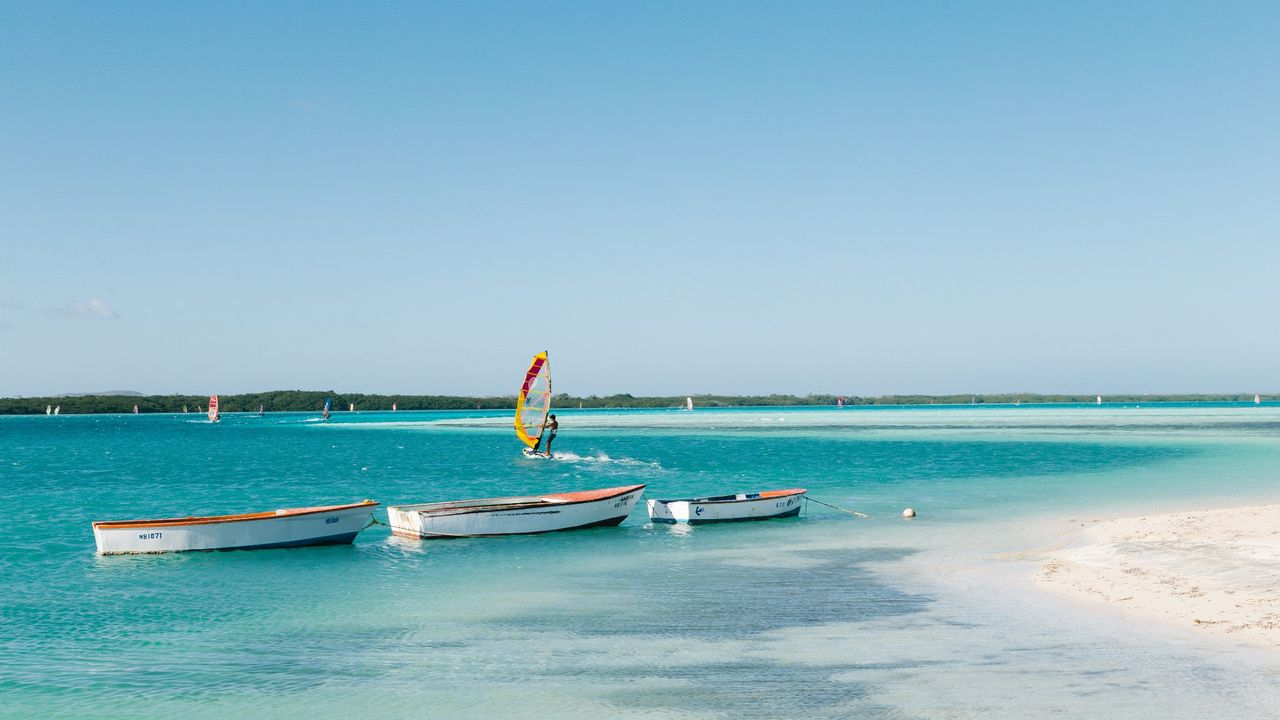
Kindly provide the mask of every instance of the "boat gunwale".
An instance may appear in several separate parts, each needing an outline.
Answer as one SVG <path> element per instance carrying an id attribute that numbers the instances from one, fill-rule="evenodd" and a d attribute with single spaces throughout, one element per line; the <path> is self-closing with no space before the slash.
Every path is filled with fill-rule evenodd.
<path id="1" fill-rule="evenodd" d="M 124 529 L 163 526 L 187 526 L 265 520 L 276 518 L 295 517 L 366 507 L 372 509 L 377 507 L 382 503 L 371 500 L 365 500 L 360 502 L 342 505 L 295 508 L 289 508 L 280 510 L 217 516 L 191 516 L 180 518 L 110 521 L 95 521 L 91 524 L 94 529 Z"/>
<path id="2" fill-rule="evenodd" d="M 698 498 L 656 499 L 649 499 L 648 502 L 663 504 L 682 502 L 705 504 L 723 504 L 742 503 L 760 501 L 806 494 L 807 488 L 792 489 L 756 492 L 757 497 L 738 498 L 737 495 L 731 496 L 718 496 Z M 751 493 L 741 493 L 747 496 Z"/>
<path id="3" fill-rule="evenodd" d="M 530 498 L 528 502 L 500 504 L 458 506 L 453 503 L 468 501 L 447 501 L 439 503 L 426 503 L 386 507 L 389 512 L 416 513 L 435 516 L 444 515 L 454 515 L 526 509 L 536 507 L 563 507 L 590 503 L 605 502 L 629 493 L 643 490 L 648 484 L 601 489 L 604 491 L 617 489 L 618 492 L 599 497 L 579 500 L 559 500 L 555 498 L 579 493 L 563 493 L 538 496 L 511 496 L 518 499 Z M 473 502 L 498 501 L 509 498 L 484 498 Z"/>

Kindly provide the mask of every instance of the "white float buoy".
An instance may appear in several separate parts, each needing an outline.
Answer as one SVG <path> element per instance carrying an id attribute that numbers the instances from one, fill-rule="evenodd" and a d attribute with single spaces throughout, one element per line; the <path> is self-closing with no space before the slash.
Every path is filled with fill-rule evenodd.
<path id="1" fill-rule="evenodd" d="M 913 518 L 917 515 L 913 508 L 907 508 L 902 511 L 902 518 Z"/>

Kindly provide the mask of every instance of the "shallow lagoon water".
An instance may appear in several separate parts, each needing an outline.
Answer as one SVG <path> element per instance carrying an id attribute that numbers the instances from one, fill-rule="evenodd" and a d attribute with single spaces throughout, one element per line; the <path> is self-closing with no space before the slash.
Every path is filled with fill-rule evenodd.
<path id="1" fill-rule="evenodd" d="M 1040 595 L 1027 582 L 1036 548 L 1055 542 L 1067 519 L 1280 499 L 1280 408 L 1265 406 L 1105 406 L 561 412 L 561 462 L 522 458 L 505 415 L 490 413 L 356 413 L 323 424 L 306 415 L 230 416 L 214 427 L 192 415 L 0 417 L 0 486 L 11 500 L 0 547 L 0 717 L 136 717 L 138 713 L 207 717 L 345 717 L 354 713 L 408 717 L 566 717 L 725 718 L 740 717 L 1034 717 L 1093 713 L 1119 717 L 1271 717 L 1280 698 L 1279 664 L 1270 655 L 1096 612 Z M 602 487 L 647 482 L 650 497 L 801 486 L 819 499 L 873 515 L 864 521 L 815 505 L 795 520 L 694 527 L 649 526 L 640 508 L 620 527 L 530 537 L 422 542 L 391 538 L 383 527 L 370 528 L 351 547 L 103 558 L 94 555 L 90 520 L 242 511 L 373 498 L 390 503 Z M 922 513 L 910 523 L 896 516 L 908 504 Z"/>

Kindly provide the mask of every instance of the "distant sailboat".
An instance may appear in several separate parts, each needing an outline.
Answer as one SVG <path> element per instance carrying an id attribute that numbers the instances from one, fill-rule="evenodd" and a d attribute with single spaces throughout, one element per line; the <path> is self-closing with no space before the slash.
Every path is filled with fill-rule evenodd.
<path id="1" fill-rule="evenodd" d="M 1102 404 L 1102 400 L 1100 395 L 1096 396 L 1096 403 L 1094 404 L 1100 405 Z"/>
<path id="2" fill-rule="evenodd" d="M 393 402 L 392 407 L 393 408 L 391 408 L 393 412 L 397 411 L 398 409 L 397 403 Z"/>
<path id="3" fill-rule="evenodd" d="M 184 405 L 181 412 L 185 414 L 188 413 L 188 406 Z"/>
<path id="4" fill-rule="evenodd" d="M 349 412 L 354 412 L 355 408 L 354 403 L 350 403 L 349 406 Z"/>
<path id="5" fill-rule="evenodd" d="M 48 416 L 52 415 L 52 406 L 47 404 L 46 409 L 46 415 Z"/>
<path id="6" fill-rule="evenodd" d="M 331 403 L 330 398 L 326 397 L 322 413 L 322 420 L 328 420 L 330 416 L 331 412 L 330 413 Z"/>
<path id="7" fill-rule="evenodd" d="M 219 402 L 217 394 L 210 396 L 207 415 L 210 423 L 216 423 L 220 421 Z"/>
<path id="8" fill-rule="evenodd" d="M 139 414 L 139 408 L 137 404 L 134 404 L 133 409 L 133 414 Z"/>
<path id="9" fill-rule="evenodd" d="M 1259 394 L 1255 394 L 1254 401 L 1255 405 L 1259 404 L 1261 403 L 1261 399 Z"/>
<path id="10" fill-rule="evenodd" d="M 842 396 L 838 396 L 837 399 L 837 407 L 839 408 L 843 408 L 844 406 L 844 397 Z"/>
<path id="11" fill-rule="evenodd" d="M 686 397 L 686 404 L 685 411 L 694 411 L 694 405 L 691 397 Z"/>
<path id="12" fill-rule="evenodd" d="M 56 405 L 53 411 L 53 415 L 59 415 L 60 411 L 60 405 Z"/>
<path id="13" fill-rule="evenodd" d="M 259 417 L 263 417 L 264 415 L 265 410 L 265 406 L 261 404 L 260 405 L 260 409 L 258 415 Z"/>

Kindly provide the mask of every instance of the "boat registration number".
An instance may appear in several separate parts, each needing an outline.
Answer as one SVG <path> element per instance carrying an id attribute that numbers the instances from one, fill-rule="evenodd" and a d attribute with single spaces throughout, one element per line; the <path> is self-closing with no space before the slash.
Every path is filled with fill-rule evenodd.
<path id="1" fill-rule="evenodd" d="M 142 540 L 162 539 L 163 533 L 159 532 L 152 532 L 150 533 L 140 533 L 138 537 Z"/>

